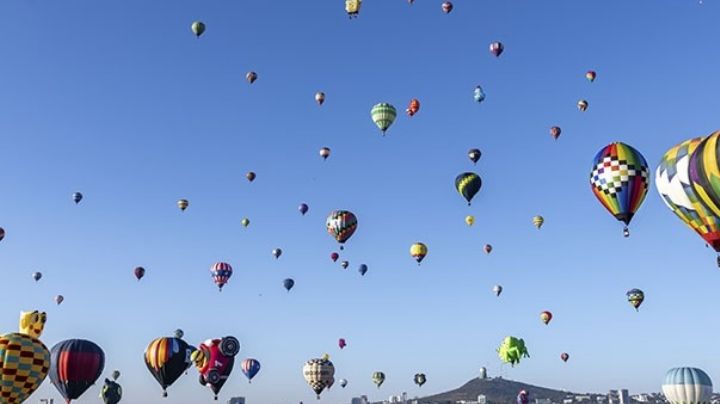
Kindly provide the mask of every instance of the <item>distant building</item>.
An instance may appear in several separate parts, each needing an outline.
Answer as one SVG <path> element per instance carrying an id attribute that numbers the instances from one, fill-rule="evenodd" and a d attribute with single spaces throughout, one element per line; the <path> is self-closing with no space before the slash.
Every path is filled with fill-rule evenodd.
<path id="1" fill-rule="evenodd" d="M 552 401 L 549 399 L 546 398 L 542 399 L 535 399 L 535 404 L 552 404 Z"/>
<path id="2" fill-rule="evenodd" d="M 629 396 L 629 393 L 627 389 L 621 389 L 620 392 L 620 404 L 631 404 L 631 400 Z"/>
<path id="3" fill-rule="evenodd" d="M 480 404 L 487 404 L 487 399 L 485 395 L 478 395 L 477 399 L 477 403 Z"/>
<path id="4" fill-rule="evenodd" d="M 228 404 L 245 404 L 246 402 L 245 398 L 243 397 L 233 397 L 228 400 Z"/>
<path id="5" fill-rule="evenodd" d="M 363 395 L 364 396 L 352 398 L 351 400 L 351 404 L 368 404 L 369 402 L 367 398 L 367 396 Z"/>
<path id="6" fill-rule="evenodd" d="M 620 404 L 618 391 L 616 390 L 610 390 L 607 396 L 608 400 L 608 404 Z"/>

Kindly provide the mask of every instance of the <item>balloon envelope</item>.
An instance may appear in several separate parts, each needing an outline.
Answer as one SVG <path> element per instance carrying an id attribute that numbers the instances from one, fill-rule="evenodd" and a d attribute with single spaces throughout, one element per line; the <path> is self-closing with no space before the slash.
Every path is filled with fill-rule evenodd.
<path id="1" fill-rule="evenodd" d="M 679 404 L 694 403 L 692 404 L 710 403 L 713 388 L 711 379 L 703 370 L 696 368 L 684 367 L 670 369 L 666 374 L 662 389 L 664 395 L 671 404 Z"/>
<path id="2" fill-rule="evenodd" d="M 51 365 L 49 374 L 52 383 L 64 398 L 69 402 L 78 398 L 98 380 L 104 368 L 105 358 L 103 350 L 93 342 L 80 339 L 72 339 L 59 342 L 51 350 Z"/>

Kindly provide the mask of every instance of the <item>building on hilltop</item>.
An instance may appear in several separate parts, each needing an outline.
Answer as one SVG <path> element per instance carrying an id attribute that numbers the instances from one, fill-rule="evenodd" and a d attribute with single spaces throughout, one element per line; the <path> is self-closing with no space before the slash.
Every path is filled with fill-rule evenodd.
<path id="1" fill-rule="evenodd" d="M 620 395 L 619 400 L 620 398 L 620 404 L 631 404 L 631 400 L 629 396 L 629 393 L 627 389 L 621 389 L 620 391 Z"/>
<path id="2" fill-rule="evenodd" d="M 234 398 L 230 398 L 227 403 L 230 404 L 245 404 L 246 402 L 245 398 L 243 397 L 232 397 Z"/>
<path id="3" fill-rule="evenodd" d="M 351 404 L 369 404 L 369 402 L 367 398 L 367 396 L 363 395 L 362 396 L 353 398 L 351 400 Z"/>

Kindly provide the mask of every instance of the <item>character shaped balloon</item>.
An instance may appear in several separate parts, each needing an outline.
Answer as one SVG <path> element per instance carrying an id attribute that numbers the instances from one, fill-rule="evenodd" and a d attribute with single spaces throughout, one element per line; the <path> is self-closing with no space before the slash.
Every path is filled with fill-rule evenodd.
<path id="1" fill-rule="evenodd" d="M 105 358 L 103 350 L 93 342 L 81 339 L 72 339 L 59 342 L 51 350 L 51 367 L 49 375 L 52 383 L 68 403 L 78 398 L 94 384 L 100 376 L 104 368 Z"/>
<path id="2" fill-rule="evenodd" d="M 116 382 L 110 380 L 106 378 L 100 394 L 100 398 L 102 399 L 105 404 L 115 404 L 119 403 L 122 397 L 122 389 L 120 385 Z"/>
<path id="3" fill-rule="evenodd" d="M 160 385 L 163 391 L 163 397 L 167 397 L 167 388 L 173 384 L 186 370 L 192 366 L 191 355 L 194 349 L 187 344 L 182 338 L 182 330 L 175 330 L 175 337 L 160 337 L 150 342 L 145 351 L 144 356 L 144 360 L 147 368 Z"/>
<path id="4" fill-rule="evenodd" d="M 362 2 L 362 0 L 345 0 L 345 9 L 350 19 L 355 18 L 359 15 L 359 14 Z"/>
<path id="5" fill-rule="evenodd" d="M 37 389 L 47 376 L 50 366 L 50 353 L 45 345 L 38 339 L 42 334 L 46 320 L 46 313 L 34 311 L 20 313 L 19 332 L 15 333 L 10 333 L 0 336 L 0 403 L 22 403 Z"/>
<path id="6" fill-rule="evenodd" d="M 504 363 L 508 363 L 513 366 L 519 363 L 522 357 L 529 357 L 529 355 L 523 339 L 511 336 L 507 336 L 503 341 L 497 351 L 500 358 Z"/>
<path id="7" fill-rule="evenodd" d="M 217 400 L 217 396 L 230 375 L 233 368 L 235 355 L 240 352 L 240 344 L 236 337 L 228 336 L 227 337 L 207 340 L 201 344 L 196 351 L 192 353 L 191 358 L 198 370 L 200 374 L 199 380 L 201 385 L 207 386 L 213 391 L 215 400 Z"/>

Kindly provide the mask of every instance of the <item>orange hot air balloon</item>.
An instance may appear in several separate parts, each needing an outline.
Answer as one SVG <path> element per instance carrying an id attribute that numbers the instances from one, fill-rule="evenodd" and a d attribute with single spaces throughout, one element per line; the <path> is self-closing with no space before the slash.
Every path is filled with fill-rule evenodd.
<path id="1" fill-rule="evenodd" d="M 545 325 L 549 324 L 553 316 L 551 312 L 547 311 L 543 311 L 540 315 L 541 319 Z"/>
<path id="2" fill-rule="evenodd" d="M 420 104 L 419 100 L 415 99 L 412 99 L 407 109 L 406 108 L 406 113 L 411 117 L 415 115 L 419 110 L 420 108 Z"/>

